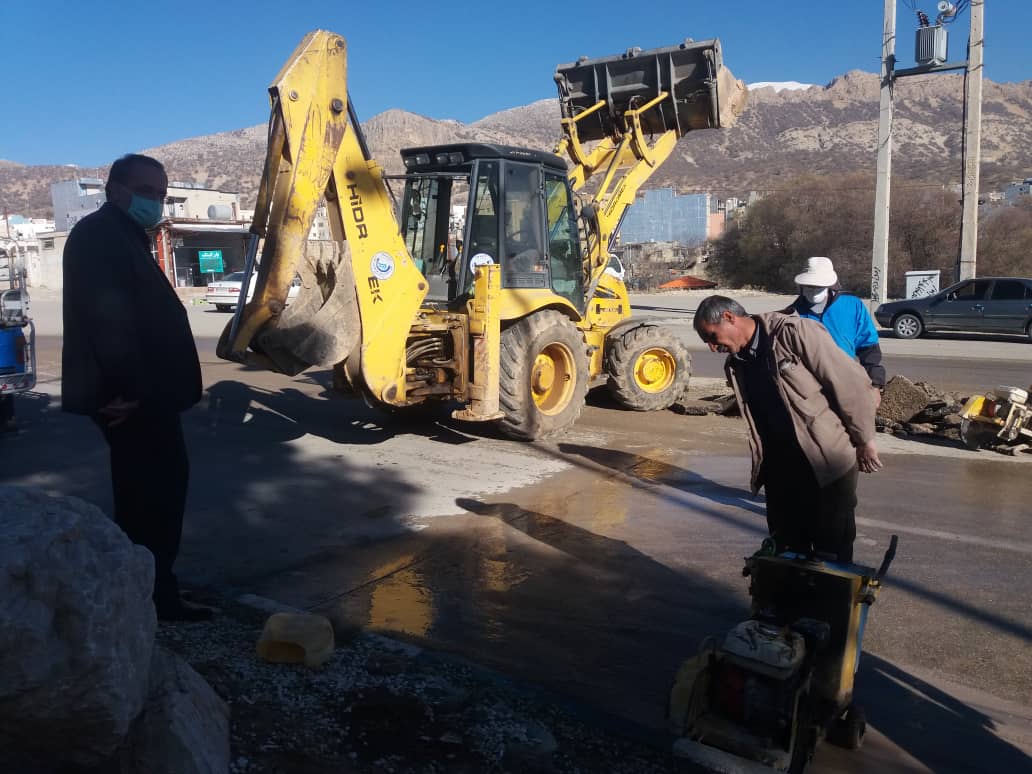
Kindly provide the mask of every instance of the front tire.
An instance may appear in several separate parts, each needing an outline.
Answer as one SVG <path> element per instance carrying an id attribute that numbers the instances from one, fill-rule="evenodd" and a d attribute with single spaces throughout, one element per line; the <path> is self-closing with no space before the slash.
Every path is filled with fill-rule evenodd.
<path id="1" fill-rule="evenodd" d="M 588 382 L 588 363 L 587 348 L 580 332 L 568 318 L 553 310 L 542 310 L 523 319 L 502 332 L 500 351 L 500 404 L 505 416 L 500 423 L 500 428 L 506 435 L 519 440 L 535 440 L 569 427 L 576 421 L 584 406 Z"/>
<path id="2" fill-rule="evenodd" d="M 854 704 L 850 704 L 843 716 L 834 720 L 828 731 L 827 738 L 830 743 L 848 750 L 857 750 L 862 747 L 866 731 L 866 723 L 865 714 L 862 708 Z"/>
<path id="3" fill-rule="evenodd" d="M 959 432 L 961 440 L 967 449 L 975 451 L 988 446 L 997 438 L 997 433 L 989 426 L 982 422 L 977 421 L 968 417 L 962 419 Z"/>
<path id="4" fill-rule="evenodd" d="M 217 312 L 227 312 L 231 310 L 231 305 L 223 304 L 216 304 L 215 307 Z"/>
<path id="5" fill-rule="evenodd" d="M 913 339 L 921 336 L 924 331 L 924 327 L 923 323 L 919 317 L 910 313 L 905 313 L 898 316 L 893 322 L 893 327 L 897 338 L 906 339 Z"/>
<path id="6" fill-rule="evenodd" d="M 681 340 L 667 329 L 652 325 L 642 325 L 620 332 L 607 339 L 606 370 L 609 377 L 608 388 L 615 399 L 624 407 L 640 411 L 653 411 L 667 409 L 687 391 L 691 370 L 691 357 Z"/>

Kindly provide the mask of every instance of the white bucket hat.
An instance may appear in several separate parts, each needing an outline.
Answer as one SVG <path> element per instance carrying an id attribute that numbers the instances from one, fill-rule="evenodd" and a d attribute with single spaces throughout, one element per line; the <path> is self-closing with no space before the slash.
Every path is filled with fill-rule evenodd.
<path id="1" fill-rule="evenodd" d="M 794 280 L 797 285 L 820 287 L 832 287 L 839 281 L 831 260 L 826 257 L 810 257 L 807 262 L 807 270 L 797 275 Z"/>

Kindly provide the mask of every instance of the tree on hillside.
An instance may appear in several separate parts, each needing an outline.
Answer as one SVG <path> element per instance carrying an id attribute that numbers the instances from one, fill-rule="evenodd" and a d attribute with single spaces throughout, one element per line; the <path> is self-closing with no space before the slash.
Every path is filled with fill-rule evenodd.
<path id="1" fill-rule="evenodd" d="M 710 268 L 721 284 L 757 287 L 772 291 L 795 292 L 793 279 L 811 255 L 824 255 L 833 259 L 842 287 L 865 296 L 869 294 L 873 235 L 874 187 L 871 175 L 852 175 L 839 178 L 799 178 L 750 206 L 712 246 Z M 957 195 L 946 188 L 905 181 L 895 181 L 890 222 L 888 295 L 901 298 L 905 289 L 905 272 L 913 270 L 941 270 L 943 287 L 953 281 L 960 240 L 961 210 Z M 1032 276 L 1032 202 L 1021 206 L 995 208 L 982 213 L 977 264 L 980 274 Z"/>
<path id="2" fill-rule="evenodd" d="M 941 271 L 940 282 L 942 287 L 952 283 L 960 240 L 961 207 L 956 194 L 941 187 L 930 187 L 903 183 L 894 193 L 890 217 L 889 272 L 888 297 L 903 297 L 905 293 L 905 272 L 915 270 L 937 270 Z"/>
<path id="3" fill-rule="evenodd" d="M 840 178 L 818 177 L 799 178 L 748 207 L 721 239 L 714 244 L 711 267 L 724 283 L 758 286 L 772 291 L 791 292 L 795 290 L 793 280 L 810 256 L 823 255 L 832 257 L 844 288 L 861 288 L 870 283 L 863 279 L 869 272 L 872 235 L 873 185 L 869 175 L 849 175 Z"/>
<path id="4" fill-rule="evenodd" d="M 979 240 L 977 262 L 979 274 L 985 276 L 1017 276 L 1032 277 L 1032 202 L 1026 201 L 1014 206 L 1002 206 L 989 211 L 980 219 Z"/>

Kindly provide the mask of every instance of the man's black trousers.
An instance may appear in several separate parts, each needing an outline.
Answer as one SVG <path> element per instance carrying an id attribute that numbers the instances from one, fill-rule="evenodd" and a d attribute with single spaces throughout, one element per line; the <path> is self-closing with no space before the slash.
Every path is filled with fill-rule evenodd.
<path id="1" fill-rule="evenodd" d="M 842 477 L 824 487 L 819 487 L 811 467 L 799 450 L 783 450 L 778 454 L 764 460 L 764 485 L 766 493 L 768 527 L 779 551 L 788 549 L 802 553 L 816 552 L 836 555 L 840 561 L 852 561 L 855 532 L 855 515 L 858 468 L 854 467 Z"/>
<path id="2" fill-rule="evenodd" d="M 180 545 L 189 474 L 189 465 L 179 413 L 141 408 L 132 413 L 126 421 L 114 427 L 109 427 L 101 420 L 97 421 L 109 445 L 116 522 L 133 542 L 150 549 L 155 561 L 155 578 L 154 597 L 157 604 L 177 604 L 179 591 L 176 578 L 172 570 Z"/>

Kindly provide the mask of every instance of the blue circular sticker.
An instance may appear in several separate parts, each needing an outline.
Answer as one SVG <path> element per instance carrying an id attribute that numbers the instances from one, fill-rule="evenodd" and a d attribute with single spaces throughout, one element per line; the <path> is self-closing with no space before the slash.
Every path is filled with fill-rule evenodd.
<path id="1" fill-rule="evenodd" d="M 469 264 L 471 272 L 475 272 L 476 267 L 480 266 L 493 264 L 494 262 L 493 258 L 488 253 L 480 252 L 471 257 Z"/>
<path id="2" fill-rule="evenodd" d="M 378 280 L 387 280 L 393 275 L 395 268 L 395 263 L 393 258 L 388 252 L 378 252 L 373 257 L 371 261 L 371 272 Z"/>

